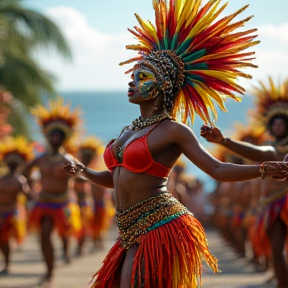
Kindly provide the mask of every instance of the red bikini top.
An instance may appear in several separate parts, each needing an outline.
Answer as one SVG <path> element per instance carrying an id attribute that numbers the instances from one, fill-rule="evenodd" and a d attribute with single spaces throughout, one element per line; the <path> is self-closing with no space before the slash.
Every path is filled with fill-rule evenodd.
<path id="1" fill-rule="evenodd" d="M 171 169 L 162 165 L 162 164 L 155 162 L 149 150 L 147 141 L 147 137 L 154 128 L 160 123 L 158 123 L 144 135 L 130 142 L 124 149 L 122 162 L 118 162 L 112 151 L 111 146 L 114 143 L 116 139 L 111 140 L 106 147 L 104 154 L 104 160 L 107 167 L 111 172 L 116 166 L 121 166 L 132 172 L 137 173 L 145 173 L 154 176 L 163 178 L 168 176 Z"/>

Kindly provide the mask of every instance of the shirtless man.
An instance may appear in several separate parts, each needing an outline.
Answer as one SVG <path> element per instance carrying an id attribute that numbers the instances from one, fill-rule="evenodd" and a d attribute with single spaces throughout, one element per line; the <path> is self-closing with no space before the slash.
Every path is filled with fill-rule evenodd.
<path id="1" fill-rule="evenodd" d="M 77 203 L 71 199 L 70 188 L 73 183 L 69 181 L 71 177 L 63 171 L 63 164 L 66 163 L 70 156 L 63 151 L 63 145 L 65 140 L 72 136 L 78 120 L 78 115 L 69 111 L 69 106 L 64 106 L 61 99 L 50 103 L 50 110 L 42 111 L 46 109 L 41 105 L 33 111 L 34 115 L 38 117 L 38 122 L 41 127 L 49 145 L 49 149 L 45 152 L 27 164 L 24 170 L 24 175 L 29 176 L 33 167 L 37 167 L 41 175 L 40 181 L 42 190 L 39 195 L 39 198 L 32 209 L 29 218 L 29 227 L 33 230 L 40 230 L 40 239 L 42 252 L 47 270 L 45 275 L 41 281 L 45 286 L 49 286 L 51 282 L 54 270 L 54 248 L 51 239 L 51 233 L 55 227 L 63 243 L 64 262 L 70 263 L 69 246 L 71 236 L 79 234 L 81 229 L 80 212 Z"/>

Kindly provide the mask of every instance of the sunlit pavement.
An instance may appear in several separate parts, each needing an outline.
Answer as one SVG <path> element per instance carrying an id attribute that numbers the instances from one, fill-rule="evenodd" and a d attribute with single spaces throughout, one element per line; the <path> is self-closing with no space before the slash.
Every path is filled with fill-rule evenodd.
<path id="1" fill-rule="evenodd" d="M 218 258 L 221 274 L 214 274 L 207 268 L 203 275 L 202 283 L 204 288 L 241 288 L 248 287 L 253 288 L 260 287 L 262 288 L 271 286 L 264 286 L 264 282 L 272 275 L 271 272 L 263 273 L 255 273 L 252 265 L 248 263 L 247 259 L 239 259 L 227 245 L 220 238 L 217 232 L 211 230 L 207 230 L 207 236 L 212 253 Z M 73 258 L 71 264 L 63 264 L 61 252 L 61 244 L 55 235 L 56 251 L 56 267 L 53 288 L 87 288 L 92 276 L 100 266 L 102 261 L 110 247 L 112 246 L 117 236 L 117 229 L 111 229 L 106 238 L 104 251 L 92 252 L 92 244 L 88 241 L 85 251 L 85 255 L 80 258 Z M 22 246 L 19 248 L 14 247 L 11 266 L 11 275 L 0 277 L 0 288 L 28 288 L 39 287 L 39 280 L 46 270 L 42 260 L 36 235 L 27 237 Z M 75 255 L 75 241 L 71 246 L 72 255 Z"/>

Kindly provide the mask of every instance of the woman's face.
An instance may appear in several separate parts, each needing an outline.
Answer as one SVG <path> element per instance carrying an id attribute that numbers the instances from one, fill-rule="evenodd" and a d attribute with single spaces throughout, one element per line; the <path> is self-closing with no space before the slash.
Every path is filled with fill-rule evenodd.
<path id="1" fill-rule="evenodd" d="M 132 80 L 128 85 L 129 85 L 128 94 L 129 100 L 130 102 L 138 104 L 144 101 L 150 99 L 148 100 L 152 99 L 157 85 L 157 81 L 154 74 L 149 70 L 144 68 L 140 68 L 135 70 L 134 70 L 131 76 Z"/>
<path id="2" fill-rule="evenodd" d="M 287 124 L 285 120 L 280 118 L 275 118 L 272 122 L 270 128 L 271 133 L 274 137 L 279 138 L 281 138 L 287 136 L 288 130 Z"/>

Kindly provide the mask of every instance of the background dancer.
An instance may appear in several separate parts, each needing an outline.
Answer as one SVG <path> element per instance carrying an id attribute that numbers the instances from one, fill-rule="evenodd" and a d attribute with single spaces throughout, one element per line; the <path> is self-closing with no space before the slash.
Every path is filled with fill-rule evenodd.
<path id="1" fill-rule="evenodd" d="M 206 125 L 202 126 L 200 134 L 210 142 L 219 144 L 237 153 L 242 156 L 255 162 L 260 162 L 266 160 L 276 161 L 283 160 L 288 150 L 288 78 L 278 86 L 274 84 L 273 80 L 269 77 L 269 88 L 260 81 L 260 88 L 255 88 L 253 95 L 256 97 L 256 110 L 254 114 L 259 124 L 266 126 L 266 128 L 275 139 L 271 146 L 257 146 L 237 141 L 224 137 L 219 129 L 215 127 L 211 128 Z M 288 269 L 285 258 L 283 253 L 287 234 L 288 216 L 288 208 L 287 185 L 288 181 L 284 176 L 285 181 L 276 181 L 272 179 L 266 179 L 262 186 L 261 194 L 265 197 L 260 204 L 262 208 L 262 218 L 261 222 L 265 229 L 268 236 L 272 251 L 273 265 L 279 288 L 288 287 Z M 267 238 L 264 233 L 263 237 Z M 265 242 L 262 238 L 262 243 Z"/>
<path id="2" fill-rule="evenodd" d="M 40 181 L 42 188 L 38 199 L 29 215 L 29 226 L 31 230 L 40 230 L 40 237 L 41 247 L 47 269 L 43 282 L 48 285 L 52 278 L 54 270 L 54 252 L 53 245 L 51 241 L 51 235 L 54 228 L 57 228 L 58 233 L 62 240 L 63 246 L 64 259 L 66 263 L 70 263 L 69 244 L 69 239 L 71 235 L 79 236 L 81 226 L 80 213 L 77 203 L 73 202 L 69 194 L 69 188 L 68 184 L 70 177 L 64 172 L 62 168 L 68 156 L 63 149 L 63 145 L 66 140 L 73 136 L 79 122 L 79 115 L 80 111 L 76 109 L 72 112 L 69 108 L 69 105 L 64 105 L 62 99 L 50 102 L 48 109 L 40 105 L 35 108 L 32 112 L 35 116 L 49 145 L 45 152 L 27 164 L 24 171 L 24 175 L 29 175 L 33 167 L 38 167 L 41 175 Z"/>
<path id="3" fill-rule="evenodd" d="M 19 174 L 19 170 L 25 163 L 33 158 L 33 151 L 32 147 L 24 137 L 9 138 L 1 141 L 0 146 L 0 163 L 2 160 L 7 167 L 7 174 L 0 178 L 0 247 L 4 257 L 4 268 L 0 271 L 0 275 L 7 275 L 9 272 L 10 257 L 11 249 L 9 242 L 11 238 L 15 238 L 18 245 L 22 242 L 26 233 L 26 215 L 25 206 L 18 204 L 18 197 L 22 192 L 27 197 L 32 198 L 30 188 L 25 177 Z"/>

